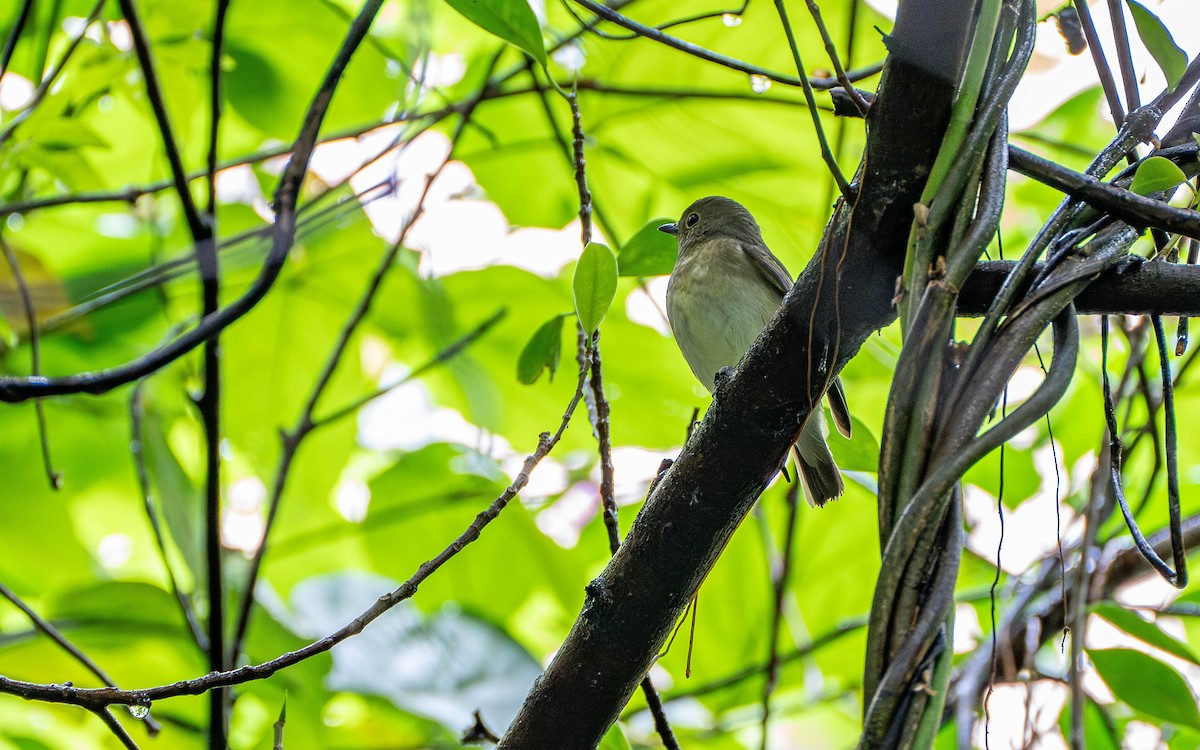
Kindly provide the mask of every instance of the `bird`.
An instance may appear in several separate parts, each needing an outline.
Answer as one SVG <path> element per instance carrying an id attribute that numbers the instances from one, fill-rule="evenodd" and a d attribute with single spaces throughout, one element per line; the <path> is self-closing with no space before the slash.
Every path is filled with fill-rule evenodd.
<path id="1" fill-rule="evenodd" d="M 719 371 L 737 364 L 779 308 L 793 281 L 785 267 L 768 248 L 753 215 L 740 203 L 722 196 L 709 196 L 693 202 L 676 222 L 662 225 L 657 229 L 677 237 L 679 253 L 667 285 L 666 310 L 671 331 L 692 372 L 711 394 Z M 844 482 L 827 443 L 828 430 L 822 408 L 813 409 L 794 446 L 801 481 L 808 504 L 819 507 L 843 494 Z M 836 425 L 842 434 L 850 438 L 851 422 L 840 380 L 834 379 L 827 394 Z"/>

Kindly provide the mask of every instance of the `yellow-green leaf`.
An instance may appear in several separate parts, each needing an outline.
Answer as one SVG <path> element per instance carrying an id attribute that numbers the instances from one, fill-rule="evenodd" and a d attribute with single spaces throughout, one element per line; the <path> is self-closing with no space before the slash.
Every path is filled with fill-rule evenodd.
<path id="1" fill-rule="evenodd" d="M 1112 602 L 1099 602 L 1091 607 L 1092 612 L 1107 620 L 1120 629 L 1148 644 L 1189 662 L 1200 665 L 1200 661 L 1187 645 L 1164 632 L 1157 624 L 1144 619 L 1132 611 L 1127 610 Z"/>
<path id="2" fill-rule="evenodd" d="M 658 230 L 659 227 L 673 220 L 668 218 L 659 218 L 651 221 L 641 228 L 620 250 L 618 258 L 620 276 L 657 276 L 671 273 L 678 253 L 678 246 L 676 238 Z"/>
<path id="3" fill-rule="evenodd" d="M 1116 697 L 1137 711 L 1159 720 L 1177 725 L 1200 729 L 1200 714 L 1195 697 L 1183 677 L 1172 667 L 1146 654 L 1129 649 L 1088 650 L 1089 656 L 1097 671 Z"/>
<path id="4" fill-rule="evenodd" d="M 1164 73 L 1169 87 L 1173 89 L 1177 85 L 1186 69 L 1188 62 L 1187 55 L 1178 47 L 1169 31 L 1159 18 L 1142 5 L 1134 0 L 1127 0 L 1138 34 L 1148 50 Z"/>
<path id="5" fill-rule="evenodd" d="M 547 58 L 537 17 L 526 0 L 445 0 L 448 4 L 469 20 L 485 30 L 517 47 L 531 56 L 542 65 L 546 66 Z"/>
<path id="6" fill-rule="evenodd" d="M 518 359 L 517 372 L 518 381 L 527 385 L 536 382 L 543 370 L 548 368 L 551 381 L 557 370 L 561 356 L 561 338 L 563 315 L 556 315 L 538 328 L 523 349 Z"/>
<path id="7" fill-rule="evenodd" d="M 1173 188 L 1184 182 L 1187 178 L 1183 171 L 1173 162 L 1162 156 L 1153 156 L 1144 160 L 1138 167 L 1130 188 L 1132 192 L 1142 195 L 1148 195 Z"/>
<path id="8" fill-rule="evenodd" d="M 574 273 L 573 284 L 575 307 L 581 327 L 590 334 L 596 330 L 608 311 L 616 292 L 618 277 L 617 259 L 609 247 L 599 243 L 589 243 L 581 254 Z"/>

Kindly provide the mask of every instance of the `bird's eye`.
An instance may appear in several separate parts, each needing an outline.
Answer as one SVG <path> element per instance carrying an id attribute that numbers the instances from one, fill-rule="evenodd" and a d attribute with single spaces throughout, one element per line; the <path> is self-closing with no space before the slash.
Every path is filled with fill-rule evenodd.
<path id="1" fill-rule="evenodd" d="M 685 224 L 687 228 L 691 228 L 697 223 L 699 219 L 699 215 L 696 213 L 691 213 L 686 219 Z"/>

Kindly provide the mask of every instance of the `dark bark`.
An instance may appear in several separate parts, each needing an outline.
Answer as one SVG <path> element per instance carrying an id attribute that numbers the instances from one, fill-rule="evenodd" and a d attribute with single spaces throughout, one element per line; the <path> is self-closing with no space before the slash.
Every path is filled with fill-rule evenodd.
<path id="1" fill-rule="evenodd" d="M 970 21 L 968 4 L 949 2 L 906 2 L 890 42 L 892 51 L 870 113 L 867 152 L 860 169 L 857 199 L 852 205 L 840 200 L 818 252 L 787 297 L 780 313 L 732 377 L 718 383 L 712 406 L 635 521 L 615 558 L 588 588 L 583 610 L 546 673 L 535 685 L 500 746 L 504 748 L 588 748 L 596 745 L 648 670 L 678 617 L 759 495 L 778 470 L 816 400 L 833 377 L 872 333 L 895 319 L 893 299 L 916 203 L 940 144 L 954 93 L 957 63 Z M 897 42 L 901 29 L 923 29 L 921 18 L 937 17 L 942 28 L 931 73 L 927 45 Z"/>
<path id="2" fill-rule="evenodd" d="M 1119 314 L 1200 315 L 1200 266 L 1159 262 L 1144 262 L 1130 258 L 1124 265 L 1104 273 L 1087 287 L 1075 300 L 1078 314 Z M 986 311 L 1014 263 L 1007 261 L 990 261 L 979 264 L 966 280 L 958 300 L 958 314 L 962 316 L 980 316 Z"/>

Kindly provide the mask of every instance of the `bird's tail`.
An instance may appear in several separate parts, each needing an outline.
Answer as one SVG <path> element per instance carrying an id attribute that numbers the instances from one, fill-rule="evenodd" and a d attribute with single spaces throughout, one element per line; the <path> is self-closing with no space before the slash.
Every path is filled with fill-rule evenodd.
<path id="1" fill-rule="evenodd" d="M 805 496 L 811 506 L 822 507 L 829 501 L 837 498 L 844 492 L 844 484 L 840 471 L 826 442 L 827 429 L 823 410 L 817 409 L 811 414 L 794 447 L 798 470 Z"/>

